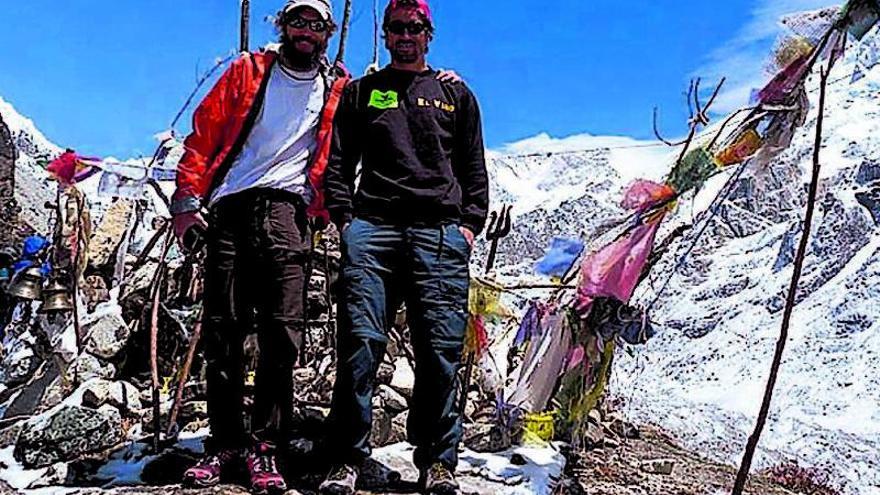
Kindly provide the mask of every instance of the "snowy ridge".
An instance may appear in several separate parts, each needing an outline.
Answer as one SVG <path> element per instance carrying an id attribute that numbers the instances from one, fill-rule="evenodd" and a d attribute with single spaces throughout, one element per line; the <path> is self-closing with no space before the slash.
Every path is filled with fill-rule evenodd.
<path id="1" fill-rule="evenodd" d="M 12 105 L 0 97 L 0 115 L 12 134 L 13 141 L 19 153 L 16 162 L 15 178 L 16 186 L 16 199 L 22 210 L 21 216 L 24 221 L 38 232 L 45 233 L 49 232 L 49 217 L 43 205 L 48 201 L 53 201 L 55 197 L 56 183 L 52 181 L 41 163 L 51 160 L 62 153 L 62 149 L 50 141 L 40 132 L 32 121 L 18 113 Z"/>
<path id="2" fill-rule="evenodd" d="M 37 158 L 47 154 L 54 156 L 61 153 L 62 149 L 47 139 L 38 129 L 32 121 L 18 113 L 12 105 L 0 96 L 0 115 L 2 115 L 4 123 L 8 126 L 20 154 L 32 158 Z"/>

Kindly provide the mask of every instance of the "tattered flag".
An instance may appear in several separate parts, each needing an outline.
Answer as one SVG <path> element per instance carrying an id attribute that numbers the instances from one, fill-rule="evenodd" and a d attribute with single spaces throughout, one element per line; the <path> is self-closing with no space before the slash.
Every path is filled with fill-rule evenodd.
<path id="1" fill-rule="evenodd" d="M 575 262 L 584 249 L 584 243 L 578 239 L 558 238 L 554 238 L 551 243 L 550 247 L 543 258 L 536 264 L 536 272 L 540 274 L 560 278 L 564 276 Z"/>

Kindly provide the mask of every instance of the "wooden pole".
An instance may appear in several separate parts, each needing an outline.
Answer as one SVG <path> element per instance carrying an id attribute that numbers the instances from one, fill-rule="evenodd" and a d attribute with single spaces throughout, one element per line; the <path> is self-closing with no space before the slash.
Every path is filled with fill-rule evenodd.
<path id="1" fill-rule="evenodd" d="M 83 213 L 82 211 L 85 206 L 85 201 L 79 196 L 77 196 L 77 211 L 75 249 L 72 271 L 71 290 L 73 310 L 73 320 L 77 346 L 77 354 L 82 353 L 85 347 L 84 337 L 82 333 L 79 311 L 79 291 L 80 265 L 82 262 L 82 255 L 81 251 L 84 249 L 82 217 Z M 57 221 L 61 220 L 60 215 Z"/>
<path id="2" fill-rule="evenodd" d="M 249 31 L 250 9 L 250 0 L 241 0 L 240 32 L 240 52 L 245 52 L 249 51 Z"/>
<path id="3" fill-rule="evenodd" d="M 175 392 L 175 397 L 166 432 L 167 437 L 171 436 L 176 423 L 182 401 L 184 388 L 190 372 L 198 344 L 201 335 L 203 310 L 200 310 L 198 314 L 190 340 L 185 360 L 181 369 L 177 388 Z"/>
<path id="4" fill-rule="evenodd" d="M 824 111 L 827 83 L 830 70 L 830 64 L 827 72 L 823 67 L 821 73 L 819 109 L 815 141 L 813 153 L 813 166 L 802 235 L 794 263 L 794 268 L 785 306 L 780 334 L 776 345 L 776 349 L 762 403 L 753 434 L 749 437 L 743 459 L 734 484 L 732 495 L 741 495 L 745 487 L 755 451 L 768 416 L 774 389 L 777 379 L 787 339 L 798 287 L 808 246 L 815 206 L 820 172 L 820 154 L 822 139 Z"/>
<path id="5" fill-rule="evenodd" d="M 346 0 L 340 35 L 340 39 L 338 51 L 334 62 L 337 66 L 342 63 L 344 59 L 346 44 L 352 12 L 352 0 Z"/>
<path id="6" fill-rule="evenodd" d="M 160 391 L 158 365 L 158 314 L 163 276 L 166 266 L 166 258 L 172 244 L 171 239 L 174 229 L 168 229 L 165 237 L 162 254 L 151 287 L 151 293 L 152 300 L 150 326 L 150 359 L 152 384 L 152 394 L 153 426 L 154 430 L 153 439 L 154 452 L 158 454 L 161 431 L 160 404 Z"/>

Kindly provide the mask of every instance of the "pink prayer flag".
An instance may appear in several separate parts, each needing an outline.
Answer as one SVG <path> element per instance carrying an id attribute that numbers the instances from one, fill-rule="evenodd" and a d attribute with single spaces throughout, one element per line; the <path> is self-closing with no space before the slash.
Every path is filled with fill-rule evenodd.
<path id="1" fill-rule="evenodd" d="M 802 55 L 788 65 L 785 69 L 775 76 L 765 88 L 760 91 L 759 96 L 760 102 L 766 104 L 779 104 L 784 103 L 791 97 L 794 90 L 802 80 L 808 68 L 811 59 L 811 55 Z"/>
<path id="2" fill-rule="evenodd" d="M 92 175 L 96 170 L 96 165 L 100 163 L 100 159 L 88 157 L 80 157 L 73 150 L 68 150 L 50 163 L 47 169 L 57 181 L 66 186 L 70 185 L 87 178 Z"/>
<path id="3" fill-rule="evenodd" d="M 582 317 L 588 315 L 593 300 L 597 297 L 614 297 L 623 302 L 628 302 L 638 282 L 643 268 L 652 249 L 658 229 L 666 213 L 662 213 L 635 228 L 609 245 L 590 255 L 583 261 L 576 309 Z"/>
<path id="4" fill-rule="evenodd" d="M 656 205 L 668 200 L 675 196 L 675 190 L 670 186 L 666 184 L 660 184 L 642 179 L 633 182 L 627 189 L 624 195 L 624 199 L 621 203 L 622 207 L 631 210 L 635 210 L 641 212 L 645 211 Z"/>

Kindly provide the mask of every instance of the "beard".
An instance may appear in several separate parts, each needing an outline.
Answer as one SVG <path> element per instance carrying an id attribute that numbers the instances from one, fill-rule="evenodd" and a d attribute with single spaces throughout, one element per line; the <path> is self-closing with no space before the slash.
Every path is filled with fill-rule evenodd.
<path id="1" fill-rule="evenodd" d="M 419 61 L 420 57 L 424 55 L 424 51 L 415 43 L 411 41 L 398 41 L 389 52 L 394 62 L 406 64 L 411 64 Z"/>
<path id="2" fill-rule="evenodd" d="M 299 37 L 289 38 L 283 35 L 282 39 L 281 52 L 287 62 L 294 68 L 310 69 L 315 67 L 323 56 L 326 46 L 312 38 L 304 37 Z M 308 44 L 312 47 L 310 51 L 302 51 L 297 45 L 302 43 Z"/>

